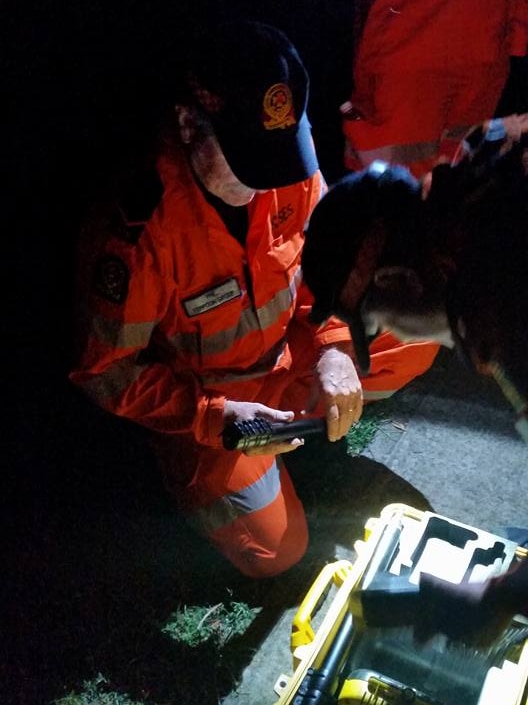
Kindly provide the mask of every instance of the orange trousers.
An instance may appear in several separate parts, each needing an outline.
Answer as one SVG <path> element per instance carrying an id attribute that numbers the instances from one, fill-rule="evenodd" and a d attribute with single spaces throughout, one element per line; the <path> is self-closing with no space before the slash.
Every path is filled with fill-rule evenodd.
<path id="1" fill-rule="evenodd" d="M 244 574 L 258 579 L 283 572 L 301 559 L 307 547 L 308 531 L 304 510 L 285 467 L 279 458 L 267 455 L 249 457 L 239 452 L 200 446 L 189 436 L 157 435 L 154 443 L 167 487 L 192 525 L 203 534 Z M 436 356 L 439 346 L 428 343 L 402 344 L 389 334 L 382 334 L 371 344 L 371 374 L 362 380 L 366 400 L 387 397 L 427 370 Z M 277 408 L 299 412 L 305 408 L 313 379 L 314 353 L 311 342 L 303 338 L 304 332 L 299 328 L 297 339 L 295 334 L 289 338 L 293 360 L 292 369 L 278 383 L 275 378 L 272 387 L 264 381 L 257 401 Z M 319 407 L 313 415 L 321 415 L 325 412 Z"/>

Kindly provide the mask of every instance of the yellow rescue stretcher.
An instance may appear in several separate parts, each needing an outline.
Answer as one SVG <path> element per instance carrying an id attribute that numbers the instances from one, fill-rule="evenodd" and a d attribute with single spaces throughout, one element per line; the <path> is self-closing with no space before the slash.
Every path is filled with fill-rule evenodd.
<path id="1" fill-rule="evenodd" d="M 528 705 L 528 620 L 517 616 L 500 639 L 488 649 L 480 649 L 449 641 L 439 634 L 425 644 L 417 644 L 411 627 L 391 626 L 390 606 L 376 621 L 376 605 L 383 607 L 382 593 L 396 588 L 416 592 L 420 572 L 428 572 L 452 582 L 483 580 L 506 571 L 514 561 L 527 559 L 528 551 L 501 537 L 430 512 L 424 512 L 402 504 L 390 504 L 378 516 L 367 521 L 363 539 L 354 544 L 356 561 L 338 560 L 325 566 L 307 593 L 293 620 L 291 638 L 294 671 L 292 676 L 281 675 L 274 686 L 281 705 Z M 377 595 L 367 619 L 365 595 Z M 316 630 L 313 625 L 316 613 L 321 622 Z"/>

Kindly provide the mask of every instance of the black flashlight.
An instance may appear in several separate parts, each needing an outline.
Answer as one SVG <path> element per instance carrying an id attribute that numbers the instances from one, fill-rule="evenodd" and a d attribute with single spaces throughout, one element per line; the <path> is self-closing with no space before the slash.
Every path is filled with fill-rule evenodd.
<path id="1" fill-rule="evenodd" d="M 298 437 L 305 437 L 311 435 L 321 435 L 325 433 L 327 428 L 325 419 L 321 418 L 304 419 L 290 422 L 270 422 L 261 418 L 257 418 L 250 420 L 232 422 L 225 427 L 222 433 L 223 447 L 228 450 L 245 450 L 273 443 L 291 440 Z"/>

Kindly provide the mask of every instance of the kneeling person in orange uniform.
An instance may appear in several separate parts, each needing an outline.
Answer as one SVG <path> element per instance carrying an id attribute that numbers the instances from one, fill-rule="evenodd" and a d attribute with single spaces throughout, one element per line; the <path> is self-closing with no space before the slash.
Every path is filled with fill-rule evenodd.
<path id="1" fill-rule="evenodd" d="M 226 24 L 193 48 L 186 94 L 175 110 L 176 125 L 166 136 L 151 179 L 141 192 L 154 194 L 152 207 L 140 214 L 137 200 L 118 199 L 87 224 L 79 258 L 80 322 L 78 363 L 70 379 L 104 409 L 148 427 L 167 485 L 190 521 L 245 574 L 259 578 L 282 572 L 301 558 L 308 542 L 305 514 L 284 466 L 276 456 L 296 449 L 302 440 L 264 446 L 247 453 L 225 451 L 220 432 L 230 421 L 260 418 L 272 421 L 289 421 L 304 411 L 326 416 L 329 441 L 341 439 L 362 413 L 362 387 L 356 371 L 348 327 L 334 318 L 318 329 L 309 319 L 312 298 L 302 281 L 300 262 L 306 222 L 326 187 L 318 166 L 306 113 L 308 77 L 296 50 L 279 30 L 256 22 Z"/>

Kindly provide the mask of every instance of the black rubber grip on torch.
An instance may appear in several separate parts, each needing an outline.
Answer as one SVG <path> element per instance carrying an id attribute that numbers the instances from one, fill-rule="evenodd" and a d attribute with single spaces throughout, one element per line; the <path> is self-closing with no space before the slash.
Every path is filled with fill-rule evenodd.
<path id="1" fill-rule="evenodd" d="M 266 445 L 273 442 L 281 442 L 311 435 L 320 435 L 326 433 L 326 420 L 322 418 L 305 419 L 291 422 L 277 422 L 273 423 L 263 419 L 257 418 L 252 420 L 242 421 L 236 421 L 227 425 L 222 432 L 223 447 L 228 450 L 245 450 Z"/>

